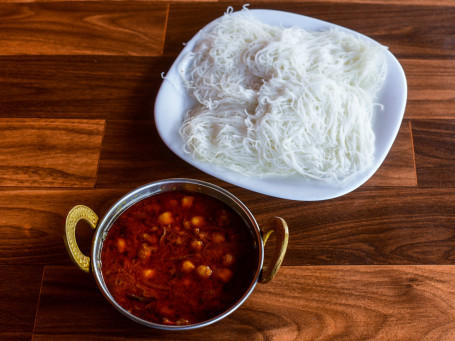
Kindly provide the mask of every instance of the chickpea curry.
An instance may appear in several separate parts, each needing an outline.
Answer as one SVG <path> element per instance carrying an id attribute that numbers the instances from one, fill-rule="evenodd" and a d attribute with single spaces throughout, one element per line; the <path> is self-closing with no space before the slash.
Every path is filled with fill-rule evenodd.
<path id="1" fill-rule="evenodd" d="M 119 305 L 139 318 L 156 323 L 171 325 L 184 325 L 202 322 L 217 316 L 232 307 L 245 293 L 251 284 L 258 262 L 257 248 L 246 224 L 238 214 L 219 200 L 205 194 L 181 191 L 163 193 L 146 198 L 126 210 L 116 221 L 111 228 L 104 242 L 101 257 L 103 278 L 111 294 Z"/>

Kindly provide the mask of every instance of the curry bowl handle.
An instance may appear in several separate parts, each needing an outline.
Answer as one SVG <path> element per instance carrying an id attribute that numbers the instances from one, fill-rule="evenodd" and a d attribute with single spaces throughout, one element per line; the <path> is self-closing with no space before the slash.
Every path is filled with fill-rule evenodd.
<path id="1" fill-rule="evenodd" d="M 277 236 L 276 237 L 275 251 L 272 260 L 271 264 L 267 267 L 263 268 L 259 279 L 259 283 L 265 284 L 272 280 L 278 271 L 281 265 L 285 255 L 287 248 L 289 236 L 288 226 L 284 219 L 276 216 L 275 225 L 263 236 L 263 242 L 264 248 L 271 233 L 275 232 Z"/>
<path id="2" fill-rule="evenodd" d="M 84 255 L 79 248 L 77 244 L 75 232 L 77 223 L 81 220 L 85 221 L 89 224 L 92 229 L 96 229 L 98 221 L 98 217 L 93 210 L 86 206 L 82 205 L 77 205 L 71 209 L 67 216 L 65 227 L 64 241 L 68 252 L 73 262 L 83 271 L 89 273 L 90 271 L 90 258 Z"/>

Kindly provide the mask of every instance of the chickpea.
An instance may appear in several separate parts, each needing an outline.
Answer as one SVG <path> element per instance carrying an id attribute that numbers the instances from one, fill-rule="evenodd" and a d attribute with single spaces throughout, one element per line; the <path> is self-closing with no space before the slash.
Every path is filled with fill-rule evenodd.
<path id="1" fill-rule="evenodd" d="M 185 260 L 182 264 L 182 271 L 188 273 L 194 270 L 195 269 L 195 265 L 190 261 L 189 260 Z"/>
<path id="2" fill-rule="evenodd" d="M 182 319 L 177 320 L 176 324 L 179 325 L 186 325 L 190 324 L 189 321 L 189 320 L 181 318 Z"/>
<path id="3" fill-rule="evenodd" d="M 186 196 L 182 198 L 182 202 L 181 204 L 183 208 L 190 208 L 192 206 L 194 199 L 194 197 L 192 196 Z"/>
<path id="4" fill-rule="evenodd" d="M 177 236 L 173 242 L 174 245 L 178 246 L 182 245 L 183 241 L 183 240 L 179 235 L 178 238 Z"/>
<path id="5" fill-rule="evenodd" d="M 197 272 L 200 277 L 204 279 L 208 279 L 212 274 L 212 271 L 210 267 L 205 265 L 201 265 L 197 267 Z"/>
<path id="6" fill-rule="evenodd" d="M 152 252 L 156 251 L 156 247 L 155 246 L 151 246 L 144 242 L 138 252 L 138 257 L 143 260 L 147 259 L 151 256 Z"/>
<path id="7" fill-rule="evenodd" d="M 196 227 L 199 227 L 204 225 L 205 224 L 205 220 L 204 217 L 200 216 L 193 216 L 191 219 L 191 224 Z"/>
<path id="8" fill-rule="evenodd" d="M 156 272 L 154 269 L 148 268 L 149 269 L 144 269 L 143 272 L 143 277 L 147 279 L 149 279 L 155 276 Z"/>
<path id="9" fill-rule="evenodd" d="M 233 265 L 234 263 L 234 256 L 232 254 L 228 253 L 222 257 L 222 262 L 223 266 L 227 267 Z"/>
<path id="10" fill-rule="evenodd" d="M 174 322 L 173 322 L 165 317 L 163 319 L 163 324 L 168 325 L 174 325 Z"/>
<path id="11" fill-rule="evenodd" d="M 219 269 L 216 273 L 217 278 L 219 278 L 222 282 L 227 283 L 232 277 L 233 276 L 233 272 L 229 269 L 225 268 L 221 269 Z"/>
<path id="12" fill-rule="evenodd" d="M 141 259 L 146 259 L 150 257 L 151 256 L 151 252 L 149 248 L 148 249 L 147 244 L 143 244 L 139 250 L 138 253 L 138 257 Z"/>
<path id="13" fill-rule="evenodd" d="M 143 239 L 150 244 L 157 244 L 158 240 L 157 236 L 153 234 L 151 235 L 147 233 L 143 233 L 142 236 Z"/>
<path id="14" fill-rule="evenodd" d="M 194 250 L 199 251 L 201 250 L 203 246 L 203 242 L 199 240 L 194 240 L 191 242 L 191 246 Z"/>
<path id="15" fill-rule="evenodd" d="M 126 247 L 126 243 L 125 239 L 120 237 L 120 238 L 117 239 L 117 248 L 120 253 L 123 253 L 124 252 Z"/>
<path id="16" fill-rule="evenodd" d="M 172 213 L 173 212 L 167 211 L 165 212 L 160 214 L 158 218 L 158 222 L 163 225 L 167 225 L 171 224 L 174 220 Z"/>
<path id="17" fill-rule="evenodd" d="M 223 233 L 219 232 L 215 232 L 213 233 L 212 234 L 212 241 L 217 244 L 220 244 L 226 241 L 225 235 Z"/>

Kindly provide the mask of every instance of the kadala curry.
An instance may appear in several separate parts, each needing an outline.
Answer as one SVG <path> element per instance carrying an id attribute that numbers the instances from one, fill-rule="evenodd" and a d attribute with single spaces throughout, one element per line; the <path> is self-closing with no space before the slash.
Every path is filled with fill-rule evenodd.
<path id="1" fill-rule="evenodd" d="M 258 263 L 257 248 L 248 227 L 239 215 L 219 200 L 205 194 L 181 191 L 163 193 L 149 197 L 137 203 L 125 211 L 111 227 L 104 242 L 101 257 L 103 277 L 109 291 L 117 303 L 132 314 L 144 320 L 160 324 L 175 325 L 185 325 L 206 321 L 223 313 L 239 301 L 251 285 Z"/>

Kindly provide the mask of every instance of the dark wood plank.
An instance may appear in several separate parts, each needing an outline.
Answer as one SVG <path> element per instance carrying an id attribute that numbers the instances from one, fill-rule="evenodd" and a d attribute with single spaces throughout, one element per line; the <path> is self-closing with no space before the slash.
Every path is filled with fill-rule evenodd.
<path id="1" fill-rule="evenodd" d="M 96 174 L 104 127 L 104 120 L 62 120 L 40 119 L 14 119 L 0 119 L 1 138 L 0 143 L 0 186 L 62 187 L 66 186 L 73 187 L 93 187 L 96 180 Z"/>
<path id="2" fill-rule="evenodd" d="M 169 10 L 169 14 L 165 37 L 163 53 L 166 55 L 175 55 L 181 52 L 185 43 L 191 39 L 193 35 L 197 33 L 202 28 L 211 21 L 221 16 L 226 11 L 227 7 L 232 5 L 238 11 L 242 6 L 238 3 L 233 3 L 229 4 L 224 2 L 220 3 L 221 2 L 208 3 L 171 3 Z M 198 15 L 203 12 L 205 15 Z M 185 25 L 180 24 L 185 21 Z"/>
<path id="3" fill-rule="evenodd" d="M 452 0 L 386 0 L 357 0 L 353 1 L 345 0 L 312 0 L 312 3 L 322 2 L 323 3 L 347 3 L 351 2 L 367 4 L 384 4 L 385 2 L 388 4 L 414 5 L 427 6 L 442 6 L 446 7 L 455 5 Z M 170 3 L 168 2 L 177 3 L 181 3 L 216 2 L 220 0 L 190 0 L 192 1 L 184 0 L 158 0 L 155 2 Z M 66 1 L 64 2 L 73 1 L 82 1 L 80 0 L 23 0 L 23 2 L 55 2 Z M 276 0 L 273 2 L 280 2 L 290 4 L 302 1 L 300 0 Z M 248 3 L 260 3 L 264 2 L 264 0 L 253 0 Z M 11 0 L 0 0 L 0 3 L 5 2 L 11 2 Z M 83 0 L 87 2 L 90 1 L 98 2 L 101 0 Z M 143 0 L 130 0 L 133 1 L 145 1 Z"/>
<path id="4" fill-rule="evenodd" d="M 455 273 L 452 267 L 445 266 L 412 266 L 408 267 L 378 266 L 332 266 L 330 267 L 298 267 L 284 268 L 272 282 L 257 287 L 257 291 L 246 304 L 250 311 L 241 316 L 248 316 L 248 322 L 270 339 L 274 337 L 292 340 L 334 339 L 339 340 L 421 340 L 423 336 L 436 340 L 455 335 L 455 326 L 453 322 L 454 308 L 446 302 L 453 299 L 454 291 L 453 280 Z"/>
<path id="5" fill-rule="evenodd" d="M 208 179 L 213 179 L 188 164 L 171 152 L 160 138 L 153 121 L 107 121 L 105 135 L 100 160 L 96 187 L 117 187 L 121 186 L 132 187 L 136 187 L 148 182 L 165 178 L 178 177 L 192 177 Z"/>
<path id="6" fill-rule="evenodd" d="M 162 80 L 161 73 L 168 71 L 174 57 L 166 58 L 92 56 L 49 56 L 43 57 L 19 56 L 17 57 L 0 57 L 0 72 L 3 76 L 0 80 L 3 90 L 0 96 L 1 111 L 0 117 L 35 117 L 137 119 L 149 119 L 153 114 L 153 102 Z M 455 107 L 453 95 L 455 81 L 453 75 L 454 63 L 449 60 L 415 60 L 401 59 L 408 80 L 409 92 L 405 118 L 452 118 Z"/>
<path id="7" fill-rule="evenodd" d="M 408 99 L 405 117 L 413 119 L 455 119 L 455 60 L 425 60 L 403 59 L 401 62 L 407 78 L 408 88 Z"/>
<path id="8" fill-rule="evenodd" d="M 43 273 L 43 266 L 15 265 L 0 265 L 0 272 L 1 276 L 0 283 L 0 339 L 5 340 L 30 340 L 32 336 L 36 312 L 37 311 L 39 295 Z"/>
<path id="9" fill-rule="evenodd" d="M 453 319 L 455 311 L 452 305 L 446 303 L 455 300 L 455 269 L 450 266 L 339 266 L 317 267 L 282 267 L 274 280 L 265 285 L 257 285 L 253 293 L 239 309 L 221 321 L 206 328 L 179 333 L 153 330 L 130 321 L 111 307 L 97 289 L 93 278 L 70 267 L 46 267 L 35 328 L 34 340 L 77 340 L 81 338 L 88 340 L 188 340 L 192 339 L 209 340 L 216 336 L 216 340 L 257 340 L 261 339 L 300 340 L 330 339 L 345 340 L 375 339 L 392 340 L 419 340 L 424 336 L 430 339 L 440 339 L 455 335 L 455 326 Z"/>
<path id="10" fill-rule="evenodd" d="M 13 57 L 0 57 L 0 84 L 3 90 L 0 95 L 0 117 L 42 117 L 71 118 L 150 119 L 153 115 L 153 103 L 162 80 L 161 73 L 167 71 L 173 59 L 166 58 L 106 56 L 15 56 Z"/>
<path id="11" fill-rule="evenodd" d="M 455 221 L 453 214 L 455 207 L 455 189 L 420 189 L 412 187 L 404 188 L 386 188 L 364 187 L 340 198 L 319 202 L 298 202 L 268 197 L 235 186 L 214 181 L 234 194 L 247 205 L 263 229 L 268 229 L 274 216 L 281 216 L 287 221 L 290 231 L 290 240 L 287 254 L 284 260 L 284 265 L 402 264 L 455 264 L 455 255 L 453 248 L 455 233 L 451 227 Z M 25 190 L 5 189 L 0 191 L 0 228 L 2 240 L 0 247 L 0 260 L 2 264 L 71 264 L 62 240 L 63 229 L 67 213 L 75 204 L 84 204 L 92 208 L 101 217 L 115 201 L 133 188 L 114 188 L 85 190 L 47 189 Z M 93 233 L 84 222 L 78 229 L 78 241 L 83 251 L 88 255 Z M 265 249 L 273 251 L 273 242 Z"/>
<path id="12" fill-rule="evenodd" d="M 0 246 L 0 264 L 70 264 L 71 262 L 63 242 L 64 226 L 67 214 L 72 207 L 78 204 L 89 205 L 101 218 L 112 204 L 129 190 L 124 189 L 83 190 L 45 189 L 28 190 L 0 189 L 0 235 L 2 242 Z M 90 250 L 92 238 L 92 231 L 85 222 L 81 222 L 77 229 L 77 240 L 82 251 L 88 255 Z"/>
<path id="13" fill-rule="evenodd" d="M 412 131 L 414 143 L 418 184 L 421 187 L 455 187 L 455 120 L 412 120 Z"/>
<path id="14" fill-rule="evenodd" d="M 256 218 L 260 226 L 267 227 L 271 222 L 273 216 L 277 215 L 285 219 L 289 225 L 290 239 L 286 256 L 283 265 L 305 265 L 358 264 L 362 265 L 377 264 L 455 264 L 455 254 L 453 246 L 455 240 L 455 233 L 453 226 L 455 219 L 453 213 L 455 209 L 455 189 L 420 189 L 413 187 L 403 188 L 399 187 L 383 188 L 363 187 L 342 197 L 326 201 L 316 202 L 302 202 L 288 201 L 264 197 L 259 200 L 257 195 L 247 191 L 227 187 L 248 206 Z"/>
<path id="15" fill-rule="evenodd" d="M 148 1 L 139 2 L 135 1 L 78 1 L 76 2 L 60 2 L 44 3 L 40 2 L 0 3 L 0 29 L 3 33 L 0 39 L 0 55 L 16 55 L 20 54 L 39 55 L 73 55 L 77 54 L 102 55 L 127 55 L 156 56 L 162 53 L 163 37 L 167 12 L 167 4 Z"/>
<path id="16" fill-rule="evenodd" d="M 383 163 L 374 175 L 366 182 L 365 186 L 417 186 L 417 180 L 414 159 L 414 155 L 411 132 L 410 121 L 404 120 L 390 151 Z"/>
<path id="17" fill-rule="evenodd" d="M 300 2 L 286 3 L 276 2 L 272 3 L 268 2 L 253 2 L 249 8 L 262 8 L 283 10 L 300 14 L 331 22 L 354 30 L 371 37 L 389 48 L 391 52 L 400 58 L 443 59 L 452 59 L 455 55 L 455 41 L 452 24 L 455 20 L 455 7 L 399 5 L 398 4 L 386 5 L 381 4 L 318 2 Z M 181 51 L 183 43 L 187 42 L 196 32 L 210 21 L 220 16 L 225 12 L 227 7 L 233 5 L 235 10 L 239 10 L 243 3 L 220 2 L 216 3 L 199 3 L 195 4 L 181 3 L 171 4 L 164 48 L 164 53 L 175 55 Z M 183 21 L 186 25 L 180 25 Z M 198 14 L 204 12 L 203 16 Z"/>
<path id="18" fill-rule="evenodd" d="M 217 181 L 212 177 L 194 168 L 173 154 L 165 145 L 160 138 L 152 121 L 107 121 L 96 186 L 98 187 L 139 186 L 147 182 L 169 177 L 195 177 L 204 179 L 208 181 Z M 367 186 L 416 186 L 416 179 L 411 140 L 409 122 L 405 121 L 386 160 L 375 175 L 367 182 Z"/>

